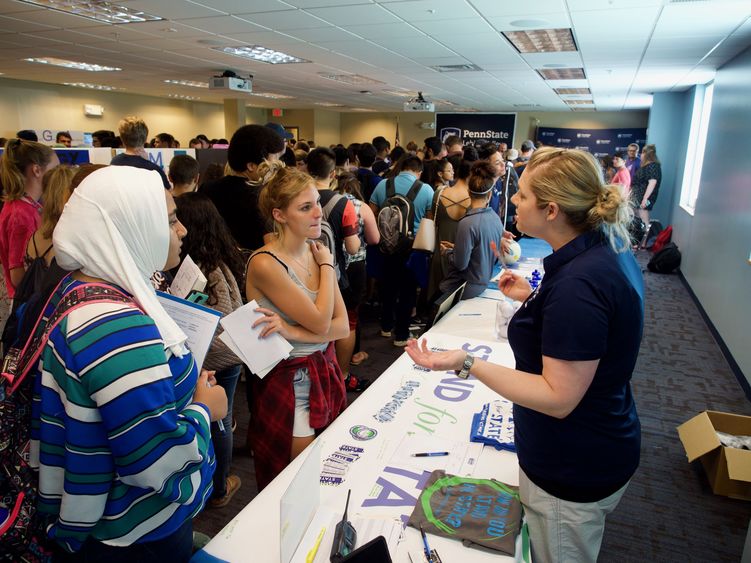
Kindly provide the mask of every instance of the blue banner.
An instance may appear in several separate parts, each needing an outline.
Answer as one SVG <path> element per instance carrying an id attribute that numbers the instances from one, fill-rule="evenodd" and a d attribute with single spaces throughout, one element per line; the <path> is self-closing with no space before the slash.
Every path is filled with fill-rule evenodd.
<path id="1" fill-rule="evenodd" d="M 617 151 L 625 152 L 629 144 L 634 143 L 638 144 L 641 150 L 646 143 L 646 128 L 593 129 L 580 129 L 545 127 L 537 127 L 537 140 L 548 146 L 579 149 L 588 151 L 598 158 L 612 154 Z"/>
<path id="2" fill-rule="evenodd" d="M 436 113 L 436 134 L 443 142 L 447 136 L 458 135 L 466 146 L 472 144 L 478 146 L 490 142 L 498 144 L 504 141 L 511 148 L 516 118 L 516 113 Z"/>

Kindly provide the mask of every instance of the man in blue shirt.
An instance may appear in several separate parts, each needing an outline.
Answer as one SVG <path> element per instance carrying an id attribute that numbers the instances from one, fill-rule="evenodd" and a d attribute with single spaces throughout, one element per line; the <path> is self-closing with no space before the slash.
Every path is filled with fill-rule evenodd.
<path id="1" fill-rule="evenodd" d="M 409 328 L 411 313 L 416 301 L 417 284 L 414 274 L 406 265 L 409 253 L 392 255 L 383 255 L 383 276 L 380 281 L 381 293 L 381 335 L 388 338 L 394 337 L 394 345 L 401 347 L 406 345 L 410 335 Z M 422 162 L 417 156 L 410 156 L 403 161 L 401 171 L 394 179 L 396 194 L 406 196 L 422 172 Z M 423 184 L 417 193 L 413 202 L 414 215 L 413 232 L 417 232 L 421 220 L 430 208 L 434 192 L 429 185 Z M 376 187 L 370 199 L 369 205 L 376 216 L 386 201 L 386 185 L 388 180 L 383 180 Z"/>

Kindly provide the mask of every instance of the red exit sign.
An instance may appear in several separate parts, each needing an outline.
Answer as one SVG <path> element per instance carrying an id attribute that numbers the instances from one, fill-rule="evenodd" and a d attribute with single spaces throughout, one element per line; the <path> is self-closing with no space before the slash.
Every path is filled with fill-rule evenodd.
<path id="1" fill-rule="evenodd" d="M 283 109 L 279 108 L 276 108 L 272 109 L 272 116 L 275 117 L 282 117 L 283 115 Z"/>

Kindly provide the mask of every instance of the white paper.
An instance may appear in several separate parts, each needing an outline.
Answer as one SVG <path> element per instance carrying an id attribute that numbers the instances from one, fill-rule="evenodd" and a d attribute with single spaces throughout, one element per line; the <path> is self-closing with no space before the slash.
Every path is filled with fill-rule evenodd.
<path id="1" fill-rule="evenodd" d="M 194 357 L 197 366 L 200 370 L 215 334 L 221 316 L 220 312 L 211 309 L 162 292 L 157 292 L 157 298 L 167 313 L 187 336 L 187 345 Z"/>
<path id="2" fill-rule="evenodd" d="M 280 500 L 280 550 L 282 563 L 287 563 L 291 561 L 318 510 L 320 502 L 320 492 L 319 479 L 321 463 L 321 453 L 322 443 L 319 439 L 310 449 L 305 460 Z M 319 534 L 320 528 L 317 528 L 315 534 Z"/>
<path id="3" fill-rule="evenodd" d="M 257 301 L 253 300 L 220 320 L 221 324 L 228 338 L 221 338 L 250 369 L 255 374 L 261 377 L 267 373 L 282 360 L 288 357 L 293 347 L 278 333 L 271 334 L 263 338 L 259 338 L 263 325 L 252 328 L 253 323 L 264 315 L 255 311 L 258 307 Z M 228 343 L 228 339 L 234 342 L 234 347 Z"/>
<path id="4" fill-rule="evenodd" d="M 450 474 L 462 476 L 472 476 L 483 448 L 483 444 L 470 442 L 462 440 L 455 440 L 434 435 L 427 436 L 421 435 L 405 435 L 388 464 L 397 467 L 418 467 L 423 470 L 432 471 L 441 469 Z M 448 456 L 422 457 L 413 457 L 412 454 L 425 452 L 449 452 Z"/>
<path id="5" fill-rule="evenodd" d="M 496 289 L 487 288 L 477 297 L 488 299 L 499 301 L 503 300 L 506 298 L 500 290 Z"/>
<path id="6" fill-rule="evenodd" d="M 189 255 L 186 255 L 170 287 L 170 293 L 178 297 L 183 298 L 187 297 L 192 289 L 201 292 L 206 288 L 207 279 Z"/>

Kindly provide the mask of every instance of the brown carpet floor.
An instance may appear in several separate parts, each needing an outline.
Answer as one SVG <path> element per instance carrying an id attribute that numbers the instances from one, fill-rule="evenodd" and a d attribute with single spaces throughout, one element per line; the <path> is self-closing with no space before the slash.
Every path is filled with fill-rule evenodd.
<path id="1" fill-rule="evenodd" d="M 751 406 L 700 315 L 688 292 L 677 275 L 662 275 L 645 272 L 646 298 L 645 330 L 633 383 L 642 429 L 642 456 L 641 465 L 616 511 L 609 517 L 599 561 L 604 562 L 691 562 L 739 561 L 751 513 L 751 503 L 713 495 L 699 462 L 689 466 L 675 427 L 706 408 L 751 416 Z M 195 519 L 195 529 L 210 535 L 217 533 L 257 494 L 252 461 L 244 447 L 248 418 L 244 383 L 240 383 L 233 410 L 238 423 L 233 471 L 243 479 L 242 487 L 226 508 L 206 510 Z M 401 350 L 393 347 L 390 340 L 380 337 L 376 310 L 365 305 L 362 312 L 363 326 L 362 343 L 370 358 L 352 372 L 363 377 L 375 378 L 399 356 Z M 638 257 L 644 267 L 649 255 L 643 252 Z M 358 395 L 350 394 L 350 403 L 355 402 Z"/>

